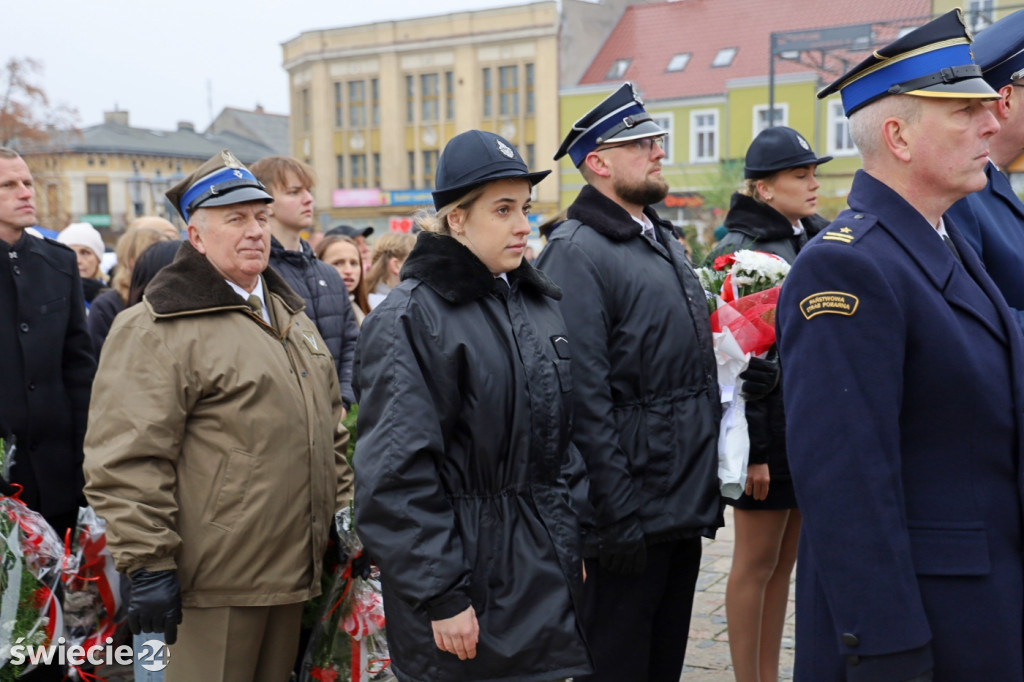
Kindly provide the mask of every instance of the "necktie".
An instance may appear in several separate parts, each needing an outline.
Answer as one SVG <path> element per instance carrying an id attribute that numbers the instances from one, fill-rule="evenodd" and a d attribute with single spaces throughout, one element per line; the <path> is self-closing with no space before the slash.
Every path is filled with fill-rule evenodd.
<path id="1" fill-rule="evenodd" d="M 942 238 L 947 247 L 950 249 L 957 261 L 962 264 L 962 260 L 960 255 L 958 251 L 950 238 L 946 235 L 942 235 Z"/>
<path id="2" fill-rule="evenodd" d="M 255 315 L 261 319 L 263 319 L 262 310 L 262 303 L 259 297 L 255 295 L 250 295 L 247 299 L 247 303 L 252 310 Z"/>
<path id="3" fill-rule="evenodd" d="M 508 300 L 510 289 L 509 284 L 501 277 L 494 278 L 494 286 L 493 291 L 498 297 L 504 301 Z"/>

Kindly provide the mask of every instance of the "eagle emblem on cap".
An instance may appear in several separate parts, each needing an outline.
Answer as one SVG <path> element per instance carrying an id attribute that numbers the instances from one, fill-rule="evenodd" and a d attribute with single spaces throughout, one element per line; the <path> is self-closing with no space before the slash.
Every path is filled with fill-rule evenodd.
<path id="1" fill-rule="evenodd" d="M 629 82 L 629 86 L 632 94 L 633 99 L 640 107 L 644 106 L 644 102 L 637 91 L 634 83 Z"/>
<path id="2" fill-rule="evenodd" d="M 811 149 L 808 143 L 801 135 L 796 135 L 798 142 L 803 149 L 810 151 Z"/>
<path id="3" fill-rule="evenodd" d="M 507 157 L 511 159 L 515 158 L 515 153 L 512 148 L 505 144 L 502 140 L 498 139 L 496 142 L 498 151 Z"/>
<path id="4" fill-rule="evenodd" d="M 236 169 L 233 171 L 233 175 L 234 175 L 238 178 L 242 178 L 243 174 L 240 170 Z"/>

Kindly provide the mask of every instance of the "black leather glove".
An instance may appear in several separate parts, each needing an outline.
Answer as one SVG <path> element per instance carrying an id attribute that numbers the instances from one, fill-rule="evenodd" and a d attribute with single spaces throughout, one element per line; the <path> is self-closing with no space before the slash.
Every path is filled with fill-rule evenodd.
<path id="1" fill-rule="evenodd" d="M 171 645 L 176 642 L 177 628 L 182 619 L 181 593 L 176 571 L 168 570 L 151 572 L 141 568 L 130 575 L 131 591 L 128 609 L 128 624 L 133 634 L 144 632 L 163 633 L 166 644 Z"/>
<path id="2" fill-rule="evenodd" d="M 365 580 L 370 577 L 371 569 L 371 558 L 367 552 L 364 550 L 359 552 L 356 556 L 352 558 L 351 567 L 351 573 L 352 577 L 359 577 Z"/>
<path id="3" fill-rule="evenodd" d="M 770 351 L 766 358 L 751 357 L 749 361 L 749 367 L 738 377 L 744 381 L 741 388 L 742 395 L 748 402 L 761 399 L 770 394 L 778 384 L 780 375 L 780 367 L 777 359 L 777 353 Z"/>
<path id="4" fill-rule="evenodd" d="M 622 575 L 639 575 L 646 569 L 647 553 L 643 530 L 635 516 L 629 516 L 617 522 L 599 529 L 599 564 L 605 570 L 611 573 Z"/>

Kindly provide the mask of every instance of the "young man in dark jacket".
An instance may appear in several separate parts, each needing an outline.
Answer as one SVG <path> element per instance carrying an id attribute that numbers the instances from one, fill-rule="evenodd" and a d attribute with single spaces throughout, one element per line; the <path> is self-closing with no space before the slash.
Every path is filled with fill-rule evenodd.
<path id="1" fill-rule="evenodd" d="M 712 537 L 723 522 L 717 479 L 717 447 L 721 406 L 704 293 L 667 221 L 663 221 L 649 206 L 665 198 L 668 187 L 661 175 L 665 131 L 654 123 L 628 82 L 575 124 L 554 158 L 568 154 L 588 182 L 568 211 L 568 220 L 555 227 L 536 264 L 564 289 L 561 307 L 573 344 L 574 440 L 587 466 L 595 532 L 585 542 L 586 569 L 584 625 L 594 658 L 595 673 L 575 680 L 676 682 L 681 674 L 703 537 Z"/>
<path id="2" fill-rule="evenodd" d="M 352 388 L 352 363 L 358 330 L 346 287 L 335 269 L 316 258 L 310 246 L 299 235 L 313 225 L 312 168 L 291 157 L 273 156 L 262 159 L 251 166 L 251 170 L 275 199 L 270 208 L 270 218 L 272 235 L 270 265 L 306 303 L 305 313 L 312 319 L 327 344 L 337 368 L 344 406 L 347 412 L 354 400 Z"/>

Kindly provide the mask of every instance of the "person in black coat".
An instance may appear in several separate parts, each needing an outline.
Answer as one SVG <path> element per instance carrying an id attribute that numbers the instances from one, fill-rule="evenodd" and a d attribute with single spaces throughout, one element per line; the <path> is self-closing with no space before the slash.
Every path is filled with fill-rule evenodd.
<path id="1" fill-rule="evenodd" d="M 437 219 L 420 218 L 423 231 L 401 272 L 401 282 L 363 323 L 357 350 L 358 440 L 354 456 L 356 529 L 380 569 L 392 668 L 401 682 L 555 681 L 589 672 L 590 661 L 579 623 L 583 574 L 579 505 L 586 502 L 581 460 L 570 439 L 573 377 L 571 345 L 557 302 L 561 290 L 523 259 L 530 228 L 527 218 L 531 187 L 551 171 L 531 173 L 510 143 L 493 133 L 471 130 L 452 138 L 439 159 L 434 195 Z"/>
<path id="2" fill-rule="evenodd" d="M 91 386 L 96 367 L 86 323 L 82 286 L 74 251 L 52 240 L 38 238 L 25 232 L 36 220 L 32 176 L 24 160 L 12 150 L 0 146 L 0 385 L 0 420 L 16 439 L 17 454 L 10 480 L 24 488 L 19 498 L 41 514 L 61 537 L 76 524 L 79 504 L 83 504 L 83 441 L 86 428 Z M 62 679 L 59 665 L 37 669 L 32 679 Z"/>
<path id="3" fill-rule="evenodd" d="M 318 259 L 309 245 L 300 235 L 301 231 L 310 229 L 313 223 L 312 168 L 292 157 L 272 156 L 260 160 L 251 166 L 251 171 L 274 198 L 270 211 L 272 235 L 270 265 L 306 303 L 304 311 L 313 321 L 327 345 L 336 365 L 345 411 L 355 402 L 352 387 L 352 362 L 359 331 L 345 285 L 336 270 Z"/>
<path id="4" fill-rule="evenodd" d="M 749 369 L 742 374 L 750 443 L 745 492 L 738 500 L 725 500 L 734 506 L 735 548 L 725 597 L 730 649 L 736 682 L 762 682 L 778 680 L 779 660 L 791 575 L 796 559 L 801 519 L 790 477 L 786 453 L 785 422 L 777 349 L 773 347 L 764 359 L 752 356 Z M 734 194 L 724 224 L 728 232 L 708 259 L 746 249 L 774 254 L 792 264 L 803 245 L 828 223 L 816 214 L 818 182 L 816 178 L 817 166 L 832 159 L 828 156 L 818 158 L 802 135 L 790 128 L 781 126 L 764 129 L 752 142 L 746 154 L 744 189 Z"/>
<path id="5" fill-rule="evenodd" d="M 564 289 L 561 309 L 573 334 L 574 440 L 586 463 L 596 531 L 588 535 L 585 631 L 596 658 L 594 674 L 576 680 L 678 682 L 684 660 L 694 591 L 702 552 L 701 537 L 712 538 L 723 522 L 717 475 L 717 446 L 722 409 L 704 292 L 670 226 L 649 207 L 664 198 L 669 188 L 660 173 L 665 131 L 653 122 L 628 82 L 575 124 L 555 158 L 568 153 L 588 182 L 568 210 L 568 220 L 553 228 L 536 265 Z"/>

